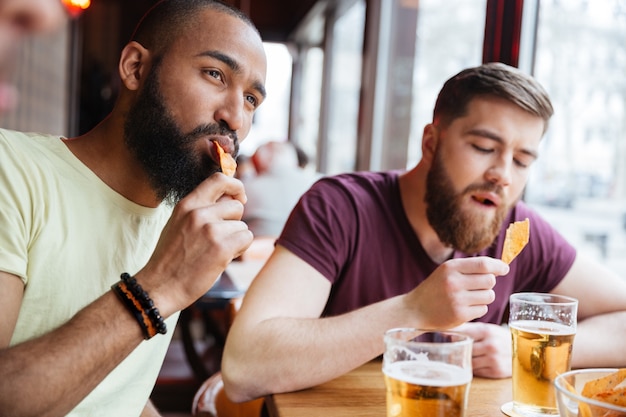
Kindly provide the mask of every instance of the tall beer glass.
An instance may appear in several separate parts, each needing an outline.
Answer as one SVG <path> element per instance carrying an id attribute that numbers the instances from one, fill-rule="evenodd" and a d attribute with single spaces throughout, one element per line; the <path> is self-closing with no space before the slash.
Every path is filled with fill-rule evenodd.
<path id="1" fill-rule="evenodd" d="M 467 407 L 469 389 L 472 378 L 472 338 L 459 333 L 444 331 L 426 331 L 409 328 L 399 328 L 387 331 L 385 335 L 385 349 L 383 364 L 387 396 L 387 417 L 464 417 Z"/>
<path id="2" fill-rule="evenodd" d="M 553 294 L 535 293 L 518 293 L 510 295 L 510 307 L 509 326 L 512 337 L 512 368 L 513 398 L 512 409 L 519 414 L 528 415 L 549 415 L 558 414 L 553 383 L 556 376 L 570 370 L 571 354 L 576 330 L 578 301 L 573 298 Z"/>

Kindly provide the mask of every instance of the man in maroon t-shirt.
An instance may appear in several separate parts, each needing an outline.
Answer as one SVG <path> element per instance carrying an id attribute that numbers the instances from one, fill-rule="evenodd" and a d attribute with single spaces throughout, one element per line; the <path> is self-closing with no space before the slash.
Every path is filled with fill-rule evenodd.
<path id="1" fill-rule="evenodd" d="M 533 78 L 504 64 L 488 64 L 463 71 L 446 82 L 438 97 L 432 123 L 424 127 L 421 162 L 408 172 L 354 173 L 322 179 L 304 195 L 292 213 L 270 259 L 251 286 L 229 334 L 222 366 L 225 387 L 231 399 L 243 401 L 270 393 L 296 390 L 326 382 L 376 357 L 383 352 L 382 334 L 393 327 L 457 328 L 473 337 L 473 368 L 476 375 L 498 378 L 511 376 L 511 352 L 510 333 L 504 326 L 509 294 L 524 291 L 551 292 L 579 298 L 579 322 L 571 366 L 624 366 L 626 359 L 626 281 L 597 264 L 576 255 L 575 250 L 539 216 L 519 201 L 553 110 L 547 94 Z M 530 242 L 510 266 L 500 260 L 505 229 L 513 221 L 530 218 Z"/>

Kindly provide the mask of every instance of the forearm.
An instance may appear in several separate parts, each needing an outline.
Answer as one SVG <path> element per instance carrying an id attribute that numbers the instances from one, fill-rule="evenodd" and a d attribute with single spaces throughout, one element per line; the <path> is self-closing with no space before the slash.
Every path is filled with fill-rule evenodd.
<path id="1" fill-rule="evenodd" d="M 597 367 L 626 367 L 626 351 L 624 347 L 626 344 L 626 311 L 595 316 L 579 322 L 574 342 L 572 361 L 572 368 Z"/>
<path id="2" fill-rule="evenodd" d="M 40 337 L 0 351 L 0 415 L 23 416 L 58 416 L 65 415 L 96 387 L 99 382 L 113 369 L 143 340 L 141 330 L 138 324 L 112 292 L 107 293 L 81 311 L 68 322 L 54 331 Z"/>
<path id="3" fill-rule="evenodd" d="M 382 354 L 384 350 L 383 335 L 388 328 L 410 324 L 400 322 L 397 313 L 398 299 L 394 298 L 339 316 L 322 319 L 308 318 L 271 318 L 245 328 L 237 328 L 237 322 L 229 334 L 222 364 L 222 372 L 228 396 L 235 401 L 245 401 L 272 393 L 293 391 L 317 385 L 337 377 Z"/>

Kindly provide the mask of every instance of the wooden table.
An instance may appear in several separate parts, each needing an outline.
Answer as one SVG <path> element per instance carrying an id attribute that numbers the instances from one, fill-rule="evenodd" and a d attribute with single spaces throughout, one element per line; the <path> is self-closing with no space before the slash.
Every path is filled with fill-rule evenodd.
<path id="1" fill-rule="evenodd" d="M 382 370 L 382 363 L 378 361 L 372 361 L 336 379 L 310 389 L 290 393 L 276 394 L 266 397 L 266 402 L 270 417 L 314 417 L 325 416 L 342 417 L 346 416 L 373 417 L 382 417 L 386 416 L 385 393 L 385 388 Z M 474 378 L 471 384 L 467 417 L 483 417 L 505 416 L 500 410 L 501 405 L 512 399 L 511 379 L 496 380 L 480 378 Z"/>

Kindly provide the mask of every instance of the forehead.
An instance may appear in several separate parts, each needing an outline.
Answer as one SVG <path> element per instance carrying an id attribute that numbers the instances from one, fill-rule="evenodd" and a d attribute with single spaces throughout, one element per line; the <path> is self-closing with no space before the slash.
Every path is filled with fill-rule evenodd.
<path id="1" fill-rule="evenodd" d="M 209 51 L 219 52 L 229 56 L 246 69 L 255 73 L 264 82 L 266 71 L 266 59 L 262 41 L 256 31 L 245 22 L 234 16 L 213 9 L 205 9 L 197 13 L 193 20 L 184 26 L 173 41 L 168 54 L 192 57 L 197 57 Z"/>
<path id="2" fill-rule="evenodd" d="M 508 100 L 498 97 L 487 96 L 473 98 L 468 104 L 466 113 L 452 122 L 450 128 L 463 135 L 488 137 L 503 142 L 514 144 L 521 147 L 531 149 L 537 149 L 543 135 L 546 123 L 544 119 L 525 110 Z"/>
<path id="3" fill-rule="evenodd" d="M 518 125 L 531 125 L 534 127 L 540 126 L 542 132 L 546 122 L 542 117 L 531 113 L 509 100 L 495 96 L 477 96 L 468 102 L 465 117 L 470 119 L 479 120 L 489 120 L 495 123 L 501 122 L 508 124 L 512 123 Z"/>

